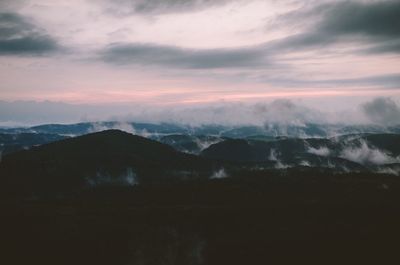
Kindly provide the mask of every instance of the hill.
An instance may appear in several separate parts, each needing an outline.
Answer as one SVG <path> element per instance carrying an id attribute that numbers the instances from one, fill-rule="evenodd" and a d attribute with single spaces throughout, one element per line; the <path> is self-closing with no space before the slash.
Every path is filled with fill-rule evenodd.
<path id="1" fill-rule="evenodd" d="M 357 171 L 390 172 L 397 175 L 400 174 L 400 135 L 396 134 L 355 134 L 330 138 L 310 138 L 306 139 L 294 138 L 278 137 L 274 139 L 258 137 L 243 139 L 229 139 L 212 145 L 201 152 L 202 156 L 207 158 L 235 162 L 253 162 L 265 165 L 272 165 L 276 168 L 284 168 L 302 166 L 321 168 L 329 168 L 338 172 Z"/>
<path id="2" fill-rule="evenodd" d="M 134 185 L 140 182 L 154 182 L 171 181 L 175 179 L 194 178 L 204 175 L 211 174 L 213 163 L 192 155 L 181 153 L 169 146 L 149 139 L 116 130 L 109 130 L 64 140 L 36 147 L 29 150 L 14 153 L 4 156 L 0 168 L 0 173 L 4 183 L 3 187 L 13 186 L 22 192 L 59 191 L 68 191 L 88 186 L 95 186 L 104 184 L 123 185 Z"/>

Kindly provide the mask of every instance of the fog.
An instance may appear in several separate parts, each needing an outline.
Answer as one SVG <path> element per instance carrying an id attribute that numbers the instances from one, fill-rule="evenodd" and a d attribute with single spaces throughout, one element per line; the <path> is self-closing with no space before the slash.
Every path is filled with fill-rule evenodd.
<path id="1" fill-rule="evenodd" d="M 119 174 L 115 175 L 108 172 L 100 171 L 96 172 L 94 176 L 87 178 L 86 181 L 89 187 L 106 186 L 110 185 L 113 186 L 134 186 L 139 184 L 137 175 L 136 174 L 133 169 L 129 167 L 123 172 Z"/>
<path id="2" fill-rule="evenodd" d="M 321 147 L 317 148 L 309 147 L 308 149 L 308 153 L 309 153 L 321 156 L 325 156 L 325 157 L 330 155 L 330 150 L 326 147 Z"/>
<path id="3" fill-rule="evenodd" d="M 96 123 L 92 123 L 92 128 L 89 132 L 91 133 L 98 132 L 106 130 L 114 129 L 124 131 L 133 134 L 139 134 L 135 129 L 133 125 L 125 122 L 121 122 L 113 123 L 112 126 L 106 126 L 106 125 L 101 123 L 95 122 Z"/>
<path id="4" fill-rule="evenodd" d="M 167 106 L 138 105 L 125 103 L 117 104 L 95 105 L 71 104 L 55 102 L 44 102 L 24 101 L 10 102 L 0 101 L 0 126 L 27 126 L 48 123 L 70 123 L 90 121 L 103 121 L 107 120 L 120 121 L 122 127 L 125 122 L 175 123 L 195 126 L 212 124 L 223 125 L 251 125 L 266 126 L 270 124 L 303 126 L 308 123 L 329 124 L 372 124 L 386 126 L 400 124 L 400 111 L 399 102 L 389 98 L 376 98 L 359 104 L 355 106 L 338 106 L 336 111 L 324 109 L 325 103 L 319 106 L 302 101 L 281 99 L 265 102 L 244 103 L 224 102 L 206 105 L 190 106 L 181 105 L 177 106 Z M 133 132 L 135 128 L 122 128 Z M 94 132 L 102 128 L 93 128 Z"/>
<path id="5" fill-rule="evenodd" d="M 211 179 L 218 179 L 227 178 L 228 176 L 228 175 L 225 170 L 226 169 L 222 168 L 218 170 L 214 172 L 213 172 L 210 178 Z"/>
<path id="6" fill-rule="evenodd" d="M 339 156 L 348 160 L 359 163 L 363 165 L 373 164 L 376 165 L 380 165 L 394 163 L 400 163 L 400 157 L 393 157 L 389 154 L 382 150 L 380 150 L 374 147 L 369 145 L 366 141 L 360 141 L 360 146 L 355 147 L 351 146 L 343 149 Z"/>

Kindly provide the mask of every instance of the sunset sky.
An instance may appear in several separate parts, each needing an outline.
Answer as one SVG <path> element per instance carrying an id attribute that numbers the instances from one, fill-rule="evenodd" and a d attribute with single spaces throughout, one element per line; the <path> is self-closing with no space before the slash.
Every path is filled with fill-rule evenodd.
<path id="1" fill-rule="evenodd" d="M 74 104 L 78 106 L 98 106 L 102 105 L 125 106 L 150 106 L 160 108 L 211 106 L 218 104 L 248 104 L 286 100 L 303 103 L 321 109 L 346 109 L 381 96 L 397 104 L 400 97 L 400 1 L 366 0 L 339 1 L 329 0 L 170 0 L 58 0 L 0 0 L 0 105 L 9 112 L 28 100 L 30 104 Z M 3 112 L 0 122 L 12 121 L 11 115 L 5 117 Z"/>

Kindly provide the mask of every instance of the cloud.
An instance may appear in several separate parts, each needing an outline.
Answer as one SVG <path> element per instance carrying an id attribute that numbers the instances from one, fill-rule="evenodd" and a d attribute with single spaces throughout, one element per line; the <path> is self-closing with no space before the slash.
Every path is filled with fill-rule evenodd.
<path id="1" fill-rule="evenodd" d="M 380 87 L 397 89 L 399 88 L 400 78 L 400 74 L 386 74 L 382 75 L 371 75 L 363 77 L 351 78 L 324 79 L 303 79 L 281 78 L 271 78 L 269 75 L 265 76 L 259 76 L 258 79 L 264 83 L 288 87 L 296 87 L 300 86 L 309 87 L 315 87 L 319 88 L 324 87 L 330 87 L 334 86 L 338 87 L 343 86 L 349 87 L 366 86 L 378 86 Z"/>
<path id="2" fill-rule="evenodd" d="M 228 176 L 228 175 L 225 170 L 226 169 L 222 168 L 220 170 L 213 172 L 211 176 L 210 175 L 210 179 L 220 179 L 227 178 Z"/>
<path id="3" fill-rule="evenodd" d="M 377 98 L 369 102 L 366 103 L 361 106 L 363 111 L 368 118 L 373 122 L 378 124 L 387 125 L 396 125 L 400 124 L 400 106 L 393 100 L 389 98 Z"/>
<path id="4" fill-rule="evenodd" d="M 382 167 L 377 169 L 377 172 L 382 174 L 386 174 L 398 176 L 400 175 L 400 168 L 399 166 L 396 166 L 392 167 Z M 387 184 L 385 188 L 385 186 L 383 186 L 384 189 L 388 189 L 388 188 Z M 386 184 L 382 184 L 384 185 Z"/>
<path id="5" fill-rule="evenodd" d="M 271 149 L 270 152 L 269 157 L 268 155 L 268 160 L 273 161 L 279 161 L 278 156 L 280 155 L 275 149 Z"/>
<path id="6" fill-rule="evenodd" d="M 0 13 L 0 55 L 39 55 L 55 51 L 60 48 L 56 41 L 42 30 L 31 23 L 25 18 L 15 13 Z"/>
<path id="7" fill-rule="evenodd" d="M 97 54 L 97 58 L 110 64 L 119 65 L 154 66 L 170 70 L 193 69 L 239 69 L 243 71 L 241 75 L 245 78 L 272 85 L 295 86 L 302 86 L 365 85 L 382 85 L 386 87 L 398 84 L 398 76 L 373 76 L 362 78 L 358 78 L 318 80 L 298 80 L 296 59 L 290 57 L 291 53 L 309 51 L 322 53 L 314 56 L 324 55 L 327 47 L 344 44 L 338 48 L 339 53 L 346 49 L 345 53 L 356 56 L 365 56 L 365 54 L 390 53 L 396 53 L 400 51 L 400 13 L 400 2 L 396 1 L 364 2 L 358 1 L 327 1 L 313 5 L 309 8 L 302 7 L 297 10 L 279 16 L 276 20 L 281 20 L 286 27 L 294 24 L 305 25 L 299 33 L 253 45 L 234 48 L 219 48 L 197 49 L 161 44 L 154 40 L 150 43 L 134 42 L 116 42 L 108 45 Z M 209 7 L 229 1 L 209 1 L 193 0 L 189 1 L 177 0 L 164 1 L 158 0 L 148 1 L 120 0 L 122 6 L 129 6 L 128 10 L 145 14 L 155 12 L 175 12 L 186 11 L 191 8 Z M 228 76 L 217 73 L 216 76 L 222 79 L 235 78 Z M 272 74 L 264 70 L 275 70 Z M 322 64 L 321 71 L 326 66 Z"/>
<path id="8" fill-rule="evenodd" d="M 254 125 L 259 126 L 270 132 L 278 132 L 279 136 L 295 133 L 308 137 L 314 136 L 314 130 L 307 129 L 310 124 L 369 124 L 378 123 L 383 118 L 386 122 L 382 125 L 390 125 L 399 123 L 399 107 L 389 99 L 383 100 L 384 104 L 380 103 L 382 99 L 376 99 L 370 102 L 339 111 L 328 112 L 312 106 L 305 102 L 285 100 L 280 99 L 268 102 L 259 101 L 258 103 L 242 103 L 217 101 L 212 103 L 193 106 L 183 104 L 161 106 L 148 104 L 124 103 L 87 105 L 83 104 L 71 104 L 56 102 L 48 102 L 20 101 L 10 102 L 0 101 L 0 125 L 10 125 L 14 124 L 33 125 L 48 123 L 70 123 L 86 121 L 120 121 L 112 126 L 135 133 L 134 128 L 127 126 L 125 122 L 175 123 L 196 126 L 214 124 L 230 126 Z M 94 129 L 96 130 L 105 129 L 101 126 Z M 294 133 L 293 126 L 299 128 Z M 136 133 L 142 134 L 146 132 L 136 131 Z"/>
<path id="9" fill-rule="evenodd" d="M 263 103 L 259 103 L 253 106 L 253 112 L 255 116 L 265 120 L 265 124 L 281 124 L 301 126 L 305 126 L 306 123 L 317 123 L 325 120 L 324 116 L 325 115 L 314 109 L 311 109 L 305 106 L 297 104 L 290 100 L 283 99 L 279 99 L 267 104 Z"/>
<path id="10" fill-rule="evenodd" d="M 323 156 L 326 157 L 330 155 L 330 150 L 326 147 L 322 147 L 324 146 L 317 148 L 309 147 L 307 151 L 309 153 L 314 154 L 319 156 Z"/>
<path id="11" fill-rule="evenodd" d="M 306 10 L 303 8 L 281 16 L 278 20 L 285 21 L 292 24 L 296 23 L 301 24 L 312 24 L 305 31 L 271 43 L 270 45 L 271 49 L 280 50 L 291 50 L 306 49 L 335 44 L 339 42 L 352 43 L 357 45 L 359 50 L 365 53 L 385 53 L 389 52 L 396 53 L 400 52 L 400 1 L 381 1 L 371 2 L 349 1 L 341 1 L 339 2 L 331 2 L 318 5 Z M 366 44 L 372 46 L 367 48 L 358 44 Z"/>
<path id="12" fill-rule="evenodd" d="M 234 0 L 112 0 L 105 0 L 107 11 L 116 15 L 130 15 L 135 14 L 154 15 L 176 13 L 195 11 L 206 9 L 211 7 L 220 6 L 228 3 Z"/>
<path id="13" fill-rule="evenodd" d="M 302 161 L 298 164 L 301 166 L 308 167 L 312 167 L 311 163 L 309 161 L 303 160 L 305 161 Z"/>
<path id="14" fill-rule="evenodd" d="M 130 44 L 114 44 L 109 46 L 100 53 L 100 58 L 106 62 L 116 64 L 152 65 L 165 66 L 171 66 L 175 68 L 196 69 L 230 68 L 239 67 L 255 67 L 268 64 L 262 47 L 259 46 L 234 49 L 190 49 L 171 46 L 151 44 L 132 43 Z"/>
<path id="15" fill-rule="evenodd" d="M 221 138 L 211 138 L 201 139 L 196 137 L 194 140 L 199 149 L 200 152 L 206 149 L 212 145 L 220 142 L 224 140 Z"/>
<path id="16" fill-rule="evenodd" d="M 311 25 L 304 28 L 302 32 L 252 46 L 244 46 L 239 48 L 193 49 L 159 44 L 139 43 L 115 43 L 108 46 L 100 52 L 100 59 L 108 63 L 128 65 L 140 65 L 165 66 L 182 69 L 244 68 L 269 69 L 277 66 L 282 55 L 293 52 L 321 49 L 340 43 L 348 44 L 345 48 L 350 49 L 352 54 L 396 53 L 400 52 L 400 2 L 396 1 L 370 2 L 348 1 L 322 3 L 310 9 L 303 8 L 283 15 L 277 19 L 289 24 L 297 23 L 301 24 L 306 23 Z M 124 3 L 129 3 L 135 7 L 140 6 L 139 10 L 156 10 L 166 8 L 173 10 L 181 6 L 208 6 L 214 1 L 129 1 L 123 0 Z M 319 83 L 335 83 L 335 80 L 317 81 L 315 85 Z M 345 84 L 359 81 L 357 80 L 338 80 Z M 288 71 L 288 66 L 279 63 L 281 70 Z M 297 85 L 303 81 L 298 82 L 294 80 Z"/>
<path id="17" fill-rule="evenodd" d="M 368 54 L 376 54 L 395 53 L 400 53 L 400 38 L 399 40 L 389 41 L 385 43 L 381 43 L 377 45 L 374 45 L 370 47 L 363 49 L 360 50 L 361 53 Z"/>
<path id="18" fill-rule="evenodd" d="M 279 158 L 281 156 L 280 152 L 275 149 L 270 149 L 270 152 L 267 158 L 267 160 L 275 162 L 274 167 L 274 168 L 279 169 L 286 169 L 290 167 L 289 165 L 283 163 Z"/>
<path id="19" fill-rule="evenodd" d="M 329 32 L 329 34 L 344 35 L 350 35 L 357 34 L 377 38 L 388 38 L 390 39 L 399 37 L 400 33 L 400 1 L 383 1 L 367 3 L 351 1 L 342 2 L 320 6 L 319 9 L 323 8 L 326 9 L 323 20 L 319 27 L 321 31 Z"/>
<path id="20" fill-rule="evenodd" d="M 373 147 L 371 147 L 364 141 L 360 141 L 360 146 L 356 147 L 348 147 L 342 150 L 339 157 L 355 162 L 365 165 L 371 164 L 376 165 L 381 165 L 395 163 L 400 163 L 400 158 L 398 157 L 396 158 L 391 156 L 383 151 Z"/>
<path id="21" fill-rule="evenodd" d="M 134 186 L 139 184 L 139 183 L 137 175 L 132 168 L 129 167 L 124 170 L 123 169 L 121 174 L 113 175 L 107 172 L 96 172 L 96 174 L 92 177 L 86 179 L 87 184 L 91 187 L 94 188 L 100 186 Z"/>
<path id="22" fill-rule="evenodd" d="M 103 131 L 113 129 L 124 131 L 132 134 L 136 134 L 136 131 L 133 125 L 129 123 L 125 122 L 117 122 L 110 124 L 98 122 L 94 122 L 93 124 L 92 122 L 92 129 L 91 127 L 90 133 Z"/>
<path id="23" fill-rule="evenodd" d="M 18 9 L 22 7 L 26 2 L 26 0 L 1 0 L 0 3 L 0 10 L 6 11 L 10 11 Z"/>

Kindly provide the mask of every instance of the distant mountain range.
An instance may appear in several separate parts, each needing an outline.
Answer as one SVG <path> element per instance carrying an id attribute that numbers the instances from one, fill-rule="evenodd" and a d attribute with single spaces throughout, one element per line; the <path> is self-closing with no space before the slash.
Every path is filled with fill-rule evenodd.
<path id="1" fill-rule="evenodd" d="M 108 121 L 110 122 L 91 122 L 72 124 L 49 124 L 31 127 L 7 128 L 0 128 L 0 133 L 37 133 L 56 134 L 68 136 L 76 136 L 109 129 L 118 129 L 138 134 L 139 135 L 155 138 L 173 134 L 204 135 L 233 138 L 242 138 L 256 136 L 271 136 L 273 137 L 282 136 L 298 138 L 323 137 L 330 137 L 340 135 L 367 133 L 400 133 L 400 126 L 355 125 L 351 126 L 347 125 L 317 124 L 310 123 L 299 125 L 277 124 L 267 124 L 263 126 L 231 126 L 213 125 L 191 126 L 181 125 L 166 123 L 157 124 L 145 123 Z"/>
<path id="2" fill-rule="evenodd" d="M 285 168 L 301 166 L 319 168 L 329 168 L 333 170 L 341 172 L 360 171 L 368 171 L 397 174 L 400 174 L 400 135 L 396 134 L 357 134 L 331 138 L 311 138 L 307 139 L 289 138 L 279 138 L 263 140 L 241 139 L 229 139 L 213 145 L 201 152 L 202 156 L 212 159 L 226 160 L 230 161 L 245 162 L 274 163 L 275 168 Z"/>
<path id="3" fill-rule="evenodd" d="M 188 180 L 196 180 L 265 174 L 275 171 L 290 172 L 299 175 L 315 172 L 327 172 L 331 174 L 355 172 L 376 173 L 395 175 L 400 175 L 400 134 L 352 134 L 326 138 L 301 138 L 277 137 L 259 134 L 242 138 L 230 138 L 226 136 L 183 134 L 147 135 L 148 138 L 117 130 L 107 130 L 75 137 L 65 137 L 65 132 L 77 132 L 84 127 L 88 129 L 87 125 L 80 124 L 69 127 L 50 125 L 40 127 L 42 131 L 28 133 L 17 131 L 0 134 L 1 143 L 4 153 L 0 165 L 4 194 L 10 191 L 14 194 L 16 190 L 22 194 L 40 194 L 66 192 L 101 186 L 132 186 L 149 183 L 171 183 Z M 153 128 L 163 128 L 164 132 L 173 129 L 165 125 L 154 126 Z M 52 135 L 44 133 L 51 131 Z"/>
<path id="4" fill-rule="evenodd" d="M 278 137 L 284 137 L 304 139 L 309 138 L 330 138 L 339 136 L 363 134 L 396 134 L 400 133 L 400 126 L 392 126 L 386 127 L 370 125 L 360 126 L 331 125 L 317 124 L 292 125 L 270 124 L 263 126 L 224 126 L 218 125 L 188 126 L 164 123 L 163 124 L 115 122 L 112 121 L 108 122 L 91 122 L 72 124 L 51 124 L 29 127 L 7 128 L 0 128 L 0 153 L 5 154 L 19 150 L 28 149 L 33 146 L 47 143 L 67 138 L 111 129 L 115 129 L 124 131 L 162 142 L 172 146 L 179 151 L 196 154 L 198 154 L 209 146 L 225 139 L 235 139 L 258 140 L 264 141 L 276 139 Z"/>

